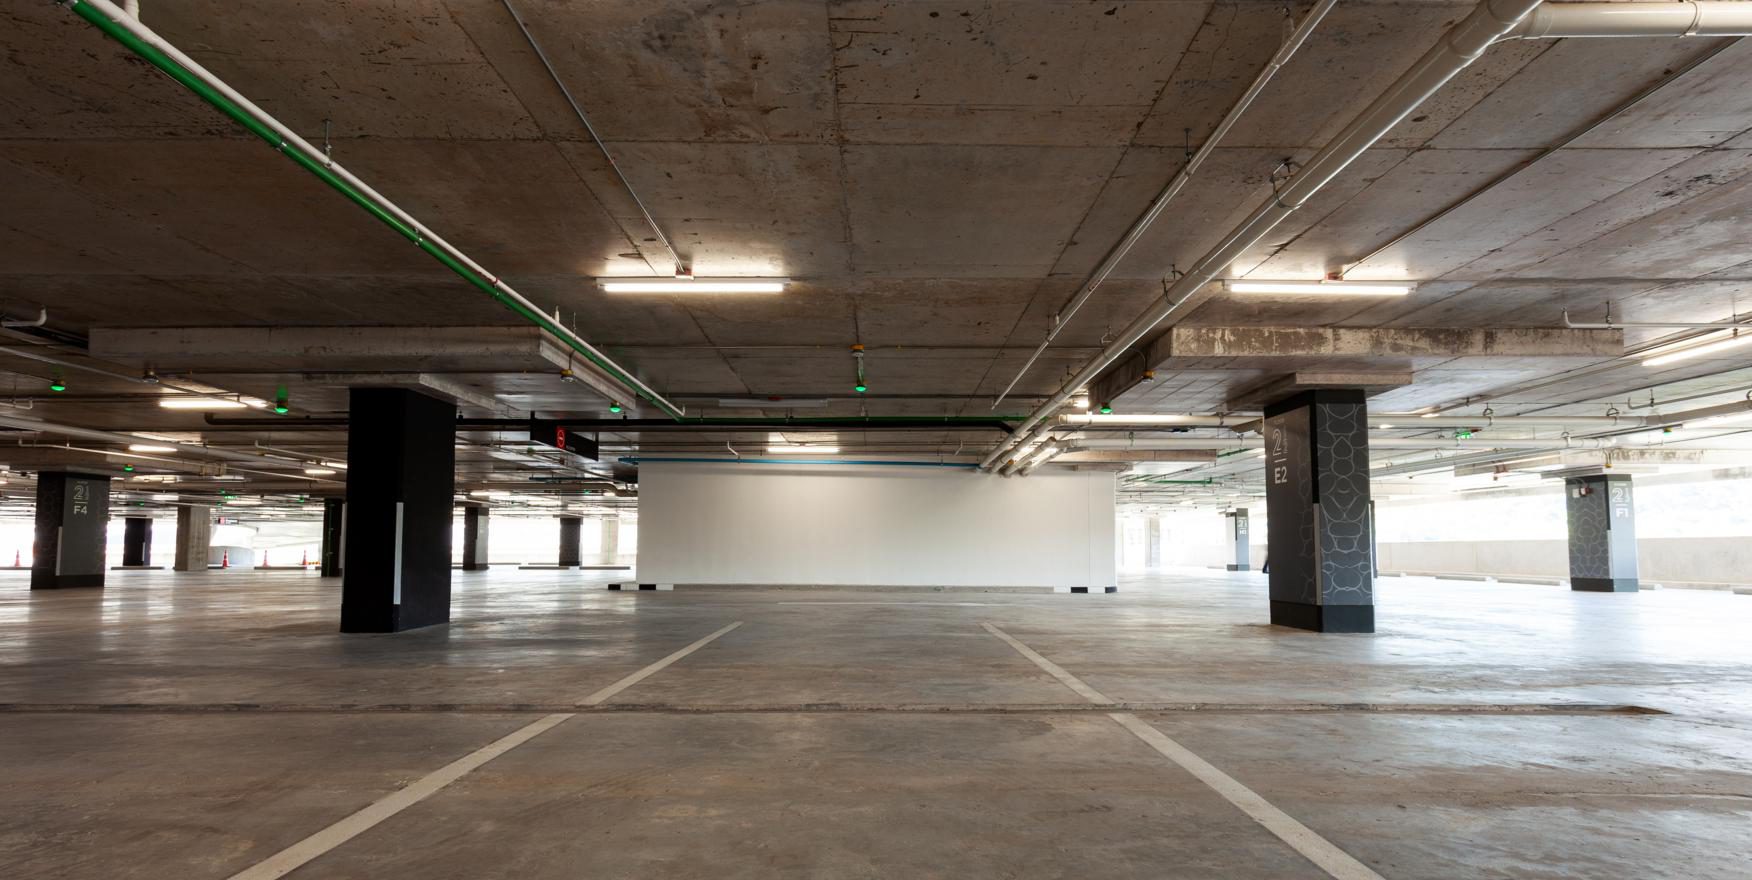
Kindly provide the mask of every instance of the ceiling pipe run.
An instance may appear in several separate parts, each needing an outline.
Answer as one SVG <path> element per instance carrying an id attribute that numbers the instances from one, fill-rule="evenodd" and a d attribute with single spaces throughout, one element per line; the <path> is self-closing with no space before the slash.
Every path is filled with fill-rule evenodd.
<path id="1" fill-rule="evenodd" d="M 1752 3 L 1715 0 L 1685 0 L 1681 2 L 1625 2 L 1543 3 L 1501 39 L 1585 38 L 1590 37 L 1645 37 L 1742 36 L 1752 34 Z"/>
<path id="2" fill-rule="evenodd" d="M 1060 312 L 1055 314 L 1045 337 L 992 404 L 995 410 L 1033 366 L 1062 329 L 1107 278 L 1164 210 L 1170 201 L 1178 195 L 1228 132 L 1249 108 L 1282 66 L 1297 52 L 1315 28 L 1336 4 L 1337 0 L 1320 0 L 1307 14 L 1242 96 L 1229 110 L 1213 132 L 1139 217 L 1084 281 L 1078 292 Z"/>
<path id="3" fill-rule="evenodd" d="M 1040 406 L 982 461 L 981 467 L 988 469 L 1014 447 L 1021 436 L 1054 415 L 1079 388 L 1091 386 L 1102 373 L 1204 286 L 1228 270 L 1231 264 L 1321 189 L 1407 115 L 1489 48 L 1497 39 L 1511 31 L 1540 0 L 1485 0 L 1454 27 L 1399 79 L 1352 120 L 1339 135 L 1310 160 L 1278 192 L 1170 286 L 1159 303 L 1134 320 L 1103 351 L 1074 374 L 1053 397 Z"/>
<path id="4" fill-rule="evenodd" d="M 114 443 L 123 446 L 146 443 L 171 447 L 180 453 L 278 468 L 294 469 L 305 467 L 303 462 L 227 450 L 199 445 L 159 440 L 149 440 L 135 435 L 49 422 L 42 420 L 0 413 L 0 426 L 21 430 Z"/>
<path id="5" fill-rule="evenodd" d="M 62 0 L 73 12 L 128 48 L 365 210 L 464 279 L 525 320 L 555 335 L 602 373 L 605 385 L 624 389 L 626 397 L 645 399 L 667 414 L 680 419 L 684 412 L 558 321 L 550 317 L 506 283 L 440 237 L 311 144 L 109 0 Z"/>

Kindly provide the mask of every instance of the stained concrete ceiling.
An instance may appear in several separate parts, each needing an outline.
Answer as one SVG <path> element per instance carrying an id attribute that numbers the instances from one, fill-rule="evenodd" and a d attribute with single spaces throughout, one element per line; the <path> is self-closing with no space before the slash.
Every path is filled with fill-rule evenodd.
<path id="1" fill-rule="evenodd" d="M 143 21 L 471 255 L 696 414 L 784 414 L 717 402 L 726 398 L 807 399 L 810 415 L 986 415 L 1068 297 L 1260 71 L 1293 22 L 1280 2 L 1129 0 L 818 0 L 514 1 L 637 192 L 698 275 L 788 275 L 793 287 L 772 297 L 616 297 L 596 290 L 594 276 L 652 274 L 667 257 L 499 0 L 145 2 Z M 1722 39 L 1525 40 L 1500 44 L 1422 106 L 1231 269 L 1234 277 L 1416 278 L 1421 288 L 1400 300 L 1215 296 L 1179 321 L 1205 327 L 1557 328 L 1566 309 L 1577 319 L 1700 321 L 1726 320 L 1752 305 L 1752 44 Z M 74 15 L 45 0 L 0 10 L 7 74 L 0 82 L 0 310 L 27 317 L 46 307 L 63 356 L 107 332 L 145 328 L 510 326 L 514 317 Z M 998 412 L 1026 412 L 1162 292 L 1162 277 L 1191 264 L 1266 197 L 1279 166 L 1305 160 L 1472 7 L 1456 2 L 1341 2 Z M 1414 371 L 1415 381 L 1375 398 L 1384 411 L 1484 403 L 1526 411 L 1593 412 L 1640 395 L 1731 395 L 1752 385 L 1745 354 L 1655 368 L 1593 349 L 1513 358 L 1371 356 L 1365 365 Z M 201 431 L 202 419 L 140 405 L 138 385 L 84 373 L 65 397 L 44 391 L 54 367 L 7 357 L 0 387 L 39 418 L 103 427 Z M 373 364 L 131 354 L 121 345 L 106 364 L 178 374 L 260 397 L 285 384 L 301 412 L 322 415 L 344 406 L 332 378 Z M 1294 367 L 1275 360 L 1168 356 L 1152 363 L 1154 382 L 1111 384 L 1120 411 L 1211 411 Z M 514 358 L 447 371 L 473 392 L 473 415 L 606 414 L 604 396 L 561 382 L 551 362 Z M 840 438 L 937 453 L 977 447 L 990 437 L 950 434 Z M 853 394 L 851 344 L 866 345 L 870 395 Z M 1623 339 L 1630 353 L 1677 331 L 1632 329 Z"/>

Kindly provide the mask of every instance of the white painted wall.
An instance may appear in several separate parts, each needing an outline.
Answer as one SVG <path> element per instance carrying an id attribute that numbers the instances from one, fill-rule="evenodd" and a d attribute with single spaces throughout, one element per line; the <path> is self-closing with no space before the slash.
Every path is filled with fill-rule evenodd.
<path id="1" fill-rule="evenodd" d="M 646 462 L 639 467 L 638 579 L 648 583 L 1001 586 L 1111 586 L 1115 584 L 1114 475 L 1042 467 L 1028 478 L 1005 478 L 958 469 L 920 467 L 670 463 Z"/>

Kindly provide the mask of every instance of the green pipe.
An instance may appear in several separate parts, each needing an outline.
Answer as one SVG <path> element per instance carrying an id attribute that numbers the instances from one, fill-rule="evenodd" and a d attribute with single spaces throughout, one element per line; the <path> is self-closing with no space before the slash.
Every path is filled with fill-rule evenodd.
<path id="1" fill-rule="evenodd" d="M 162 71 L 356 204 L 476 287 L 487 293 L 503 306 L 564 341 L 575 351 L 673 418 L 683 419 L 682 412 L 661 398 L 640 391 L 636 382 L 616 365 L 572 339 L 570 334 L 548 317 L 507 296 L 491 282 L 424 239 L 418 231 L 399 220 L 313 158 L 296 149 L 287 149 L 288 144 L 271 129 L 203 82 L 191 72 L 117 23 L 91 4 L 71 0 L 70 7 L 75 13 Z"/>

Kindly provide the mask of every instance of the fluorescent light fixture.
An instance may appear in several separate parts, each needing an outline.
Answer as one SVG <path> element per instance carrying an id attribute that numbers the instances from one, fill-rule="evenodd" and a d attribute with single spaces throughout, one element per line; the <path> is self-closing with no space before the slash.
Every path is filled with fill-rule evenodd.
<path id="1" fill-rule="evenodd" d="M 507 497 L 512 493 L 504 490 L 492 490 L 482 489 L 480 490 L 474 490 L 469 493 L 471 496 L 484 497 L 492 497 L 496 498 Z"/>
<path id="2" fill-rule="evenodd" d="M 603 494 L 603 498 L 613 498 L 617 497 L 617 493 L 613 490 L 605 490 Z"/>
<path id="3" fill-rule="evenodd" d="M 607 293 L 686 294 L 773 294 L 783 292 L 789 280 L 784 278 L 704 278 L 675 277 L 671 278 L 597 278 L 600 288 Z"/>
<path id="4" fill-rule="evenodd" d="M 1696 357 L 1713 354 L 1745 344 L 1752 341 L 1752 332 L 1742 333 L 1736 330 L 1727 330 L 1728 336 L 1715 338 L 1715 340 L 1676 349 L 1665 347 L 1655 351 L 1664 352 L 1644 359 L 1641 363 L 1646 367 L 1659 366 Z"/>
<path id="5" fill-rule="evenodd" d="M 151 500 L 160 501 L 174 501 L 178 500 L 178 496 L 175 494 L 155 494 L 150 496 Z"/>
<path id="6" fill-rule="evenodd" d="M 1394 296 L 1408 295 L 1416 289 L 1415 282 L 1328 281 L 1264 280 L 1230 280 L 1225 283 L 1229 292 L 1240 294 L 1315 295 L 1351 295 Z"/>
<path id="7" fill-rule="evenodd" d="M 765 450 L 770 454 L 837 454 L 840 450 L 838 446 L 827 445 L 784 444 L 780 445 L 769 445 Z"/>
<path id="8" fill-rule="evenodd" d="M 320 462 L 321 467 L 342 470 L 347 469 L 347 465 L 345 462 L 324 460 Z"/>
<path id="9" fill-rule="evenodd" d="M 1376 426 L 1379 429 L 1393 429 L 1395 426 L 1389 423 L 1384 423 Z"/>
<path id="10" fill-rule="evenodd" d="M 1436 412 L 1430 412 L 1421 414 L 1420 418 L 1436 418 L 1439 414 Z"/>
<path id="11" fill-rule="evenodd" d="M 145 453 L 172 453 L 178 451 L 175 447 L 147 444 L 130 444 L 127 449 L 132 452 Z"/>
<path id="12" fill-rule="evenodd" d="M 212 410 L 241 409 L 247 406 L 244 402 L 237 400 L 218 398 L 194 396 L 186 397 L 165 397 L 158 402 L 162 408 L 180 410 Z"/>
<path id="13" fill-rule="evenodd" d="M 1752 409 L 1747 412 L 1723 414 L 1685 423 L 1683 427 L 1691 429 L 1740 424 L 1752 420 Z"/>
<path id="14" fill-rule="evenodd" d="M 335 469 L 325 468 L 307 468 L 303 470 L 306 475 L 319 476 L 331 475 L 336 473 Z"/>
<path id="15" fill-rule="evenodd" d="M 228 505 L 245 506 L 260 506 L 263 502 L 257 499 L 233 498 L 223 502 Z"/>

